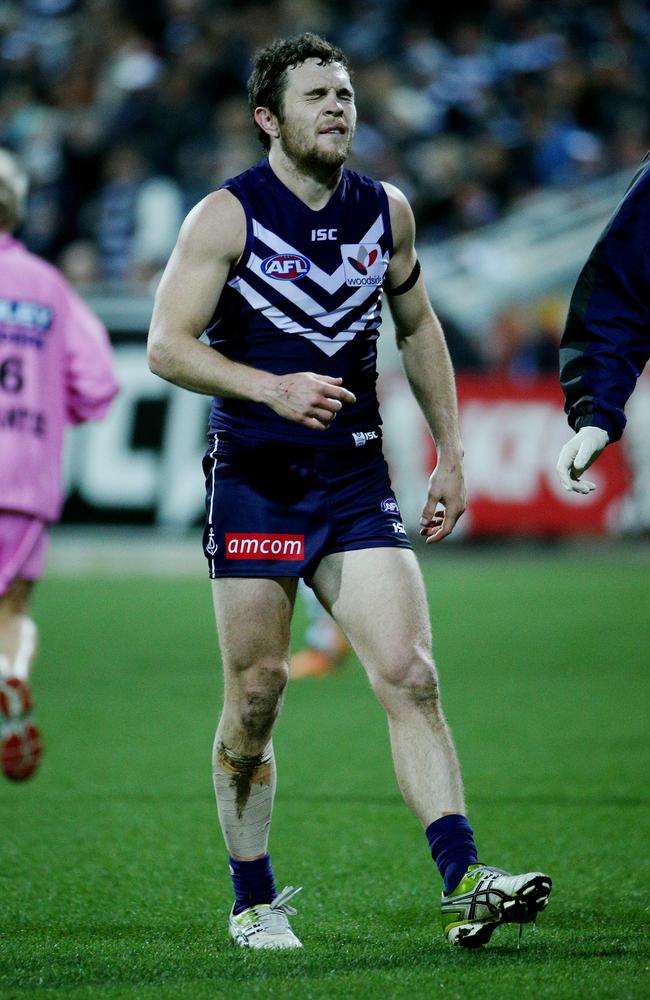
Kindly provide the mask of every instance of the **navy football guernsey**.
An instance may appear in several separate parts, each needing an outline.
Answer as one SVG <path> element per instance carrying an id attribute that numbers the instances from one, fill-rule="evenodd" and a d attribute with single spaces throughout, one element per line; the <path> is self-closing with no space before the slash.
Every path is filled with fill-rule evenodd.
<path id="1" fill-rule="evenodd" d="M 312 211 L 276 177 L 266 159 L 222 185 L 240 201 L 246 214 L 248 236 L 240 263 L 231 272 L 207 331 L 211 345 L 230 359 L 276 374 L 307 371 L 343 378 L 343 385 L 356 395 L 356 405 L 345 404 L 327 431 L 310 430 L 275 414 L 267 405 L 215 396 L 211 410 L 210 431 L 244 443 L 250 440 L 271 440 L 325 447 L 355 447 L 380 437 L 380 422 L 376 392 L 376 347 L 381 317 L 382 282 L 393 250 L 387 197 L 380 183 L 347 169 L 326 207 Z"/>

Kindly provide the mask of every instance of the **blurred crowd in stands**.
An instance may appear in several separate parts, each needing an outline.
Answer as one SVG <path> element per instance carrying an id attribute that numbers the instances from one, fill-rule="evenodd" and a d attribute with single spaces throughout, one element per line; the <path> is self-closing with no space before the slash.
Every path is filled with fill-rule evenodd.
<path id="1" fill-rule="evenodd" d="M 58 263 L 74 282 L 148 283 L 166 261 L 185 213 L 205 194 L 263 154 L 249 118 L 244 92 L 252 53 L 275 37 L 315 30 L 342 46 L 352 61 L 359 116 L 353 167 L 401 186 L 415 207 L 420 243 L 439 241 L 496 219 L 541 188 L 573 185 L 638 163 L 650 145 L 650 9 L 644 0 L 468 0 L 458 5 L 372 0 L 353 6 L 339 0 L 151 0 L 141 4 L 119 0 L 0 0 L 0 143 L 18 152 L 29 170 L 32 187 L 23 238 L 31 249 Z M 496 362 L 508 367 L 509 339 L 523 319 L 514 309 L 497 337 Z M 539 324 L 551 322 L 541 309 Z"/>

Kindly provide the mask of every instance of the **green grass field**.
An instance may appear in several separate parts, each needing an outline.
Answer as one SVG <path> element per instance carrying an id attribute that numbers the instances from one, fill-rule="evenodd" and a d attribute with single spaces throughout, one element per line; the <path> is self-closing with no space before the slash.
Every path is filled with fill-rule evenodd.
<path id="1" fill-rule="evenodd" d="M 177 998 L 473 998 L 638 998 L 650 996 L 648 969 L 648 669 L 650 657 L 650 566 L 628 554 L 477 554 L 449 550 L 425 565 L 444 702 L 463 764 L 469 810 L 483 861 L 510 869 L 541 868 L 554 877 L 554 892 L 535 932 L 527 928 L 518 951 L 516 927 L 505 927 L 478 953 L 450 949 L 440 933 L 437 902 L 441 887 L 421 830 L 401 802 L 392 771 L 384 719 L 354 658 L 334 678 L 290 684 L 275 738 L 279 783 L 271 847 L 278 885 L 304 885 L 293 926 L 305 945 L 301 952 L 247 954 L 228 947 L 225 920 L 232 900 L 211 785 L 210 749 L 221 698 L 208 583 L 200 579 L 44 579 L 35 602 L 43 646 L 33 684 L 47 749 L 39 775 L 23 785 L 1 784 L 0 997 Z M 294 635 L 298 643 L 304 622 L 299 608 Z"/>

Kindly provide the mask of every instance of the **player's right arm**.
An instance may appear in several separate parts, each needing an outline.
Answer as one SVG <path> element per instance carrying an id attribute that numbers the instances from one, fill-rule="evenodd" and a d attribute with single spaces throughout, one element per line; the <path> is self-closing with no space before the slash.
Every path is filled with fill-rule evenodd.
<path id="1" fill-rule="evenodd" d="M 184 388 L 203 394 L 249 400 L 266 404 L 280 416 L 313 429 L 325 429 L 344 403 L 355 403 L 355 397 L 340 384 L 342 380 L 309 372 L 301 372 L 278 376 L 231 360 L 198 339 L 213 315 L 231 269 L 239 260 L 244 251 L 246 236 L 246 218 L 240 202 L 228 191 L 220 190 L 206 197 L 190 213 L 185 221 L 156 293 L 148 340 L 148 358 L 150 369 L 157 375 Z"/>

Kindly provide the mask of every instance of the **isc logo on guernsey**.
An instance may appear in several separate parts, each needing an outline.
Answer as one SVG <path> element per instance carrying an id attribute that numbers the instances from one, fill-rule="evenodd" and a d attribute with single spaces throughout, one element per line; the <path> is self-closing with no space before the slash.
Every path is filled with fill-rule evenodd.
<path id="1" fill-rule="evenodd" d="M 253 533 L 225 533 L 227 559 L 283 560 L 296 561 L 304 559 L 304 535 Z"/>
<path id="2" fill-rule="evenodd" d="M 311 265 L 309 259 L 297 254 L 275 254 L 264 259 L 261 263 L 261 269 L 264 274 L 271 278 L 278 280 L 283 280 L 294 281 L 304 277 L 309 272 Z"/>

